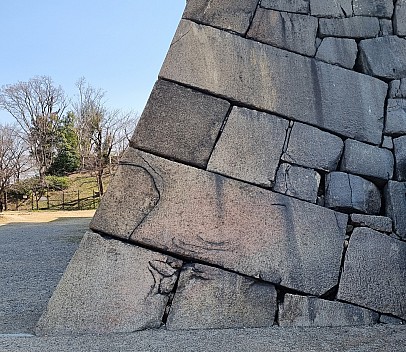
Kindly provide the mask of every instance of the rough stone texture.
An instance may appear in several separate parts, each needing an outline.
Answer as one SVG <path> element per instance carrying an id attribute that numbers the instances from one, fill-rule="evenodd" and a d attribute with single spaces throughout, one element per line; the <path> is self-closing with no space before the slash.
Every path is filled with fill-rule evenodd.
<path id="1" fill-rule="evenodd" d="M 359 45 L 359 63 L 364 73 L 377 77 L 392 79 L 399 79 L 406 76 L 406 55 L 404 54 L 406 51 L 406 39 L 403 39 L 396 36 L 386 36 L 377 38 L 362 40 Z"/>
<path id="2" fill-rule="evenodd" d="M 406 181 L 406 135 L 393 139 L 394 147 L 394 151 L 396 163 L 395 174 L 396 179 L 399 181 Z"/>
<path id="3" fill-rule="evenodd" d="M 392 232 L 392 219 L 388 217 L 359 214 L 351 214 L 350 218 L 353 225 L 357 226 L 368 227 L 374 230 L 388 233 Z"/>
<path id="4" fill-rule="evenodd" d="M 252 24 L 248 33 L 248 37 L 274 46 L 308 56 L 313 56 L 316 52 L 316 48 L 315 44 L 318 26 L 318 22 L 317 18 L 306 15 L 283 12 L 276 11 L 259 8 L 256 13 Z"/>
<path id="5" fill-rule="evenodd" d="M 386 324 L 397 325 L 401 325 L 405 324 L 405 321 L 401 319 L 391 316 L 382 314 L 380 317 L 379 322 L 379 323 Z"/>
<path id="6" fill-rule="evenodd" d="M 257 184 L 270 187 L 273 183 L 284 143 L 288 125 L 287 121 L 268 114 L 242 108 L 234 108 L 228 118 L 227 123 L 210 159 L 208 166 L 208 170 L 234 177 L 235 178 Z"/>
<path id="7" fill-rule="evenodd" d="M 179 164 L 129 148 L 123 161 L 137 165 L 132 167 L 146 169 L 154 179 L 161 198 L 155 208 L 136 225 L 129 240 L 147 245 L 153 248 L 158 248 L 238 272 L 253 277 L 260 277 L 265 280 L 300 291 L 318 295 L 322 294 L 336 285 L 340 266 L 342 248 L 347 224 L 347 216 L 309 203 L 223 177 L 215 174 Z M 134 217 L 138 217 L 138 208 L 143 201 L 133 202 L 134 197 L 124 200 L 125 205 L 119 209 L 131 209 Z M 99 219 L 104 217 L 107 224 L 110 217 L 120 216 L 118 210 L 113 213 L 102 207 L 97 210 Z M 133 193 L 134 179 L 128 179 L 123 186 L 129 193 Z M 104 196 L 103 202 L 109 202 L 114 206 L 110 199 L 112 194 L 107 192 Z M 110 235 L 115 235 L 115 231 L 109 227 Z M 101 225 L 98 230 L 106 232 Z"/>
<path id="8" fill-rule="evenodd" d="M 319 19 L 319 35 L 322 37 L 330 37 L 328 36 L 336 37 L 353 38 L 357 39 L 364 38 L 374 38 L 379 34 L 380 28 L 379 19 L 372 17 L 365 17 L 358 16 L 354 17 L 338 19 Z"/>
<path id="9" fill-rule="evenodd" d="M 385 148 L 391 150 L 394 148 L 393 141 L 392 137 L 388 136 L 383 136 L 382 148 Z"/>
<path id="10" fill-rule="evenodd" d="M 252 183 L 264 186 L 269 187 L 273 184 L 280 157 L 281 156 L 289 122 L 272 115 L 243 108 L 238 108 L 234 107 L 228 119 L 221 136 L 216 145 L 208 164 L 208 170 L 229 176 Z"/>
<path id="11" fill-rule="evenodd" d="M 363 306 L 381 313 L 390 314 L 403 319 L 406 317 L 406 243 L 366 228 L 356 228 L 352 234 L 346 255 L 338 293 L 338 299 Z"/>
<path id="12" fill-rule="evenodd" d="M 299 13 L 307 14 L 310 11 L 309 6 L 309 0 L 261 0 L 261 6 L 264 8 L 281 11 Z"/>
<path id="13" fill-rule="evenodd" d="M 406 99 L 388 99 L 387 107 L 387 111 L 385 123 L 384 133 L 393 136 L 398 136 L 406 133 Z"/>
<path id="14" fill-rule="evenodd" d="M 373 16 L 378 17 L 391 18 L 393 14 L 393 10 L 394 8 L 393 4 L 393 0 L 353 0 L 353 9 L 354 15 L 359 16 Z"/>
<path id="15" fill-rule="evenodd" d="M 272 112 L 330 130 L 346 136 L 375 144 L 380 144 L 383 125 L 384 103 L 387 92 L 387 84 L 379 80 L 338 67 L 308 58 L 212 28 L 207 27 L 182 20 L 160 73 L 162 77 L 212 92 L 254 107 L 258 109 Z"/>
<path id="16" fill-rule="evenodd" d="M 317 51 L 315 58 L 326 62 L 339 65 L 345 68 L 351 69 L 354 67 L 357 56 L 358 49 L 356 41 L 353 39 L 338 38 L 328 37 L 329 38 L 324 38 Z"/>
<path id="17" fill-rule="evenodd" d="M 384 190 L 385 202 L 385 210 L 388 217 L 392 218 L 395 231 L 395 233 L 401 237 L 401 238 L 406 239 L 406 182 L 389 181 Z"/>
<path id="18" fill-rule="evenodd" d="M 325 206 L 337 210 L 347 212 L 353 212 L 353 211 L 370 214 L 378 214 L 381 206 L 381 199 L 379 190 L 373 183 L 362 178 L 361 177 L 341 172 L 332 172 L 326 176 Z"/>
<path id="19" fill-rule="evenodd" d="M 393 34 L 393 25 L 391 20 L 389 19 L 380 19 L 379 21 L 380 27 L 379 37 L 380 36 L 394 35 Z"/>
<path id="20" fill-rule="evenodd" d="M 389 85 L 389 97 L 392 98 L 406 98 L 406 78 L 403 78 L 405 79 L 391 81 Z"/>
<path id="21" fill-rule="evenodd" d="M 183 18 L 189 19 L 198 22 L 243 34 L 247 31 L 251 20 L 257 7 L 259 0 L 188 0 L 186 3 L 186 7 L 183 16 Z"/>
<path id="22" fill-rule="evenodd" d="M 392 152 L 387 149 L 369 145 L 355 140 L 347 139 L 345 142 L 344 151 L 341 163 L 340 170 L 346 172 L 366 177 L 366 178 L 381 182 L 393 178 L 394 160 Z"/>
<path id="23" fill-rule="evenodd" d="M 300 123 L 294 123 L 289 139 L 286 151 L 282 154 L 282 160 L 292 163 L 311 168 L 327 171 L 332 171 L 336 169 L 342 153 L 344 143 L 339 137 L 310 126 Z"/>
<path id="24" fill-rule="evenodd" d="M 272 326 L 275 318 L 277 293 L 273 285 L 257 281 L 253 279 L 219 269 L 199 264 L 191 264 L 182 269 L 177 288 L 166 325 L 169 330 L 190 329 L 212 329 L 262 327 Z"/>
<path id="25" fill-rule="evenodd" d="M 369 325 L 377 323 L 379 318 L 379 314 L 363 308 L 339 302 L 323 300 L 316 297 L 301 296 L 286 294 L 283 303 L 279 307 L 279 325 L 283 327 L 315 327 L 338 326 L 346 326 Z"/>
<path id="26" fill-rule="evenodd" d="M 278 170 L 274 187 L 273 188 L 274 191 L 300 199 L 314 203 L 316 203 L 321 178 L 319 173 L 311 169 L 308 169 L 284 163 L 283 162 Z"/>
<path id="27" fill-rule="evenodd" d="M 394 16 L 393 20 L 394 26 L 395 35 L 396 34 L 399 36 L 406 36 L 406 0 L 397 0 L 395 8 Z"/>
<path id="28" fill-rule="evenodd" d="M 84 237 L 48 304 L 47 309 L 39 321 L 36 333 L 42 335 L 95 333 L 99 334 L 125 332 L 160 327 L 168 299 L 168 295 L 173 289 L 182 262 L 161 254 L 143 249 L 115 240 L 104 239 L 99 235 L 88 232 Z"/>
<path id="29" fill-rule="evenodd" d="M 324 17 L 346 17 L 351 16 L 352 12 L 352 0 L 337 0 L 333 1 L 317 0 L 310 0 L 310 9 L 311 15 L 315 16 Z"/>
<path id="30" fill-rule="evenodd" d="M 154 87 L 131 142 L 133 146 L 165 157 L 201 167 L 206 167 L 209 158 L 223 122 L 230 106 L 227 101 L 203 94 L 170 82 L 159 80 Z"/>

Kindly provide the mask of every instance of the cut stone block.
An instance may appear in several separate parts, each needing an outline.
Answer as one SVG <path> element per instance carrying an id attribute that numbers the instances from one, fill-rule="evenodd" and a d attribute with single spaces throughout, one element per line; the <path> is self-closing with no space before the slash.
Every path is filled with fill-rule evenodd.
<path id="1" fill-rule="evenodd" d="M 381 198 L 379 190 L 373 183 L 362 178 L 361 177 L 341 172 L 332 172 L 326 176 L 325 206 L 329 208 L 345 212 L 353 212 L 353 211 L 370 214 L 378 214 L 381 206 Z"/>
<path id="2" fill-rule="evenodd" d="M 368 227 L 374 230 L 388 233 L 392 233 L 392 219 L 388 217 L 359 214 L 351 214 L 350 218 L 353 225 L 357 226 Z"/>
<path id="3" fill-rule="evenodd" d="M 392 98 L 406 98 L 406 78 L 403 78 L 405 79 L 391 81 L 389 85 L 389 97 Z"/>
<path id="4" fill-rule="evenodd" d="M 314 125 L 346 136 L 375 144 L 381 144 L 383 126 L 384 104 L 387 92 L 387 84 L 379 80 L 332 65 L 247 39 L 223 31 L 182 20 L 160 73 L 162 77 L 196 87 L 253 107 Z"/>
<path id="5" fill-rule="evenodd" d="M 169 330 L 190 329 L 212 329 L 269 327 L 273 325 L 276 313 L 277 292 L 273 285 L 261 282 L 233 273 L 200 264 L 192 264 L 186 266 L 182 271 L 166 325 Z"/>
<path id="6" fill-rule="evenodd" d="M 373 38 L 378 36 L 380 30 L 380 26 L 378 18 L 370 17 L 365 17 L 357 16 L 355 17 L 344 18 L 323 19 L 325 18 L 319 20 L 319 35 L 322 37 L 338 37 L 359 39 L 366 38 Z"/>
<path id="7" fill-rule="evenodd" d="M 380 19 L 379 21 L 380 25 L 380 29 L 379 36 L 384 36 L 393 35 L 393 28 L 392 21 L 389 19 Z"/>
<path id="8" fill-rule="evenodd" d="M 291 163 L 311 168 L 327 171 L 331 171 L 336 170 L 338 163 L 340 159 L 344 144 L 340 138 L 327 132 L 322 131 L 314 127 L 299 123 L 294 123 L 289 139 L 286 151 L 282 154 L 282 160 Z"/>
<path id="9" fill-rule="evenodd" d="M 338 299 L 359 305 L 386 314 L 391 314 L 402 319 L 406 319 L 406 243 L 395 239 L 375 231 L 365 228 L 356 228 L 352 234 L 346 255 L 338 293 Z"/>
<path id="10" fill-rule="evenodd" d="M 360 54 L 359 58 L 359 62 L 364 73 L 377 77 L 389 79 L 399 79 L 406 76 L 406 55 L 404 54 L 406 51 L 406 39 L 403 39 L 396 36 L 385 36 L 387 37 L 382 37 L 371 39 L 362 40 L 359 45 Z"/>
<path id="11" fill-rule="evenodd" d="M 394 167 L 394 158 L 392 153 L 390 150 L 349 139 L 345 141 L 344 151 L 341 163 L 340 170 L 346 172 L 362 176 L 377 182 L 382 182 L 392 178 Z"/>
<path id="12" fill-rule="evenodd" d="M 393 136 L 399 136 L 406 133 L 406 99 L 388 99 L 387 110 L 385 125 L 384 133 Z"/>
<path id="13" fill-rule="evenodd" d="M 351 69 L 354 67 L 357 56 L 358 49 L 356 41 L 353 39 L 338 38 L 328 37 L 329 38 L 324 38 L 317 51 L 316 58 L 325 62 L 342 66 L 342 67 Z"/>
<path id="14" fill-rule="evenodd" d="M 388 217 L 392 218 L 395 231 L 395 233 L 401 237 L 402 239 L 406 239 L 406 182 L 389 181 L 384 190 L 385 202 L 385 210 Z"/>
<path id="15" fill-rule="evenodd" d="M 399 36 L 406 36 L 406 0 L 397 0 L 395 8 L 393 21 L 395 34 Z"/>
<path id="16" fill-rule="evenodd" d="M 160 80 L 155 84 L 131 142 L 133 146 L 165 157 L 204 168 L 207 164 L 223 122 L 227 114 L 230 105 L 227 101 L 217 98 L 165 81 Z"/>
<path id="17" fill-rule="evenodd" d="M 154 180 L 160 195 L 159 203 L 138 224 L 134 224 L 134 231 L 130 238 L 131 241 L 177 254 L 237 272 L 304 292 L 316 295 L 323 294 L 337 284 L 347 220 L 347 216 L 321 207 L 215 174 L 176 163 L 129 148 L 122 162 L 148 171 Z M 101 205 L 96 216 L 105 222 L 92 221 L 92 228 L 115 235 L 115 231 L 110 227 L 106 230 L 103 225 L 108 222 L 111 216 L 121 216 L 117 209 L 113 214 Z M 125 205 L 119 208 L 132 211 L 134 216 L 138 218 L 139 208 L 144 201 L 133 202 L 138 197 L 130 197 L 123 200 Z M 137 179 L 127 179 L 123 187 L 132 195 Z M 111 200 L 113 191 L 109 188 L 102 200 L 114 208 L 114 204 Z M 121 169 L 130 167 L 122 164 Z"/>
<path id="18" fill-rule="evenodd" d="M 321 178 L 319 173 L 311 169 L 308 169 L 284 163 L 283 163 L 278 170 L 275 185 L 273 189 L 274 191 L 300 199 L 314 203 L 316 203 Z"/>
<path id="19" fill-rule="evenodd" d="M 310 0 L 310 7 L 311 15 L 321 17 L 347 17 L 352 15 L 352 0 L 337 0 L 333 1 L 317 0 Z"/>
<path id="20" fill-rule="evenodd" d="M 395 176 L 398 181 L 406 181 L 406 135 L 393 139 L 394 147 L 394 151 L 396 163 Z"/>
<path id="21" fill-rule="evenodd" d="M 229 117 L 219 140 L 209 161 L 207 170 L 230 176 L 237 179 L 264 186 L 269 187 L 273 184 L 284 144 L 289 122 L 269 114 L 243 108 L 238 108 L 234 107 Z"/>
<path id="22" fill-rule="evenodd" d="M 286 294 L 283 303 L 279 307 L 279 325 L 283 327 L 307 327 L 348 326 L 369 325 L 377 323 L 379 318 L 379 314 L 370 310 L 344 303 L 320 299 L 316 297 L 300 296 Z"/>
<path id="23" fill-rule="evenodd" d="M 318 26 L 318 22 L 317 18 L 306 15 L 275 11 L 259 8 L 256 13 L 253 22 L 247 35 L 250 38 L 269 44 L 273 46 L 309 56 L 313 56 L 316 52 L 316 48 L 315 44 Z"/>
<path id="24" fill-rule="evenodd" d="M 382 148 L 386 148 L 387 149 L 392 150 L 394 146 L 393 143 L 392 137 L 388 136 L 383 136 Z"/>
<path id="25" fill-rule="evenodd" d="M 197 22 L 202 23 L 243 34 L 247 31 L 258 4 L 259 0 L 191 0 L 186 1 L 186 6 L 183 17 Z"/>
<path id="26" fill-rule="evenodd" d="M 393 14 L 394 7 L 393 0 L 353 0 L 353 9 L 354 15 L 359 16 L 373 16 L 383 18 L 391 18 Z"/>
<path id="27" fill-rule="evenodd" d="M 104 239 L 100 235 L 88 232 L 84 237 L 48 304 L 47 309 L 38 323 L 36 333 L 40 335 L 75 334 L 96 334 L 130 332 L 152 328 L 159 328 L 162 323 L 162 319 L 168 300 L 168 295 L 174 287 L 182 262 L 167 256 L 115 240 Z"/>
<path id="28" fill-rule="evenodd" d="M 310 10 L 309 7 L 309 0 L 261 0 L 261 6 L 264 8 L 281 11 L 297 13 L 308 14 Z"/>

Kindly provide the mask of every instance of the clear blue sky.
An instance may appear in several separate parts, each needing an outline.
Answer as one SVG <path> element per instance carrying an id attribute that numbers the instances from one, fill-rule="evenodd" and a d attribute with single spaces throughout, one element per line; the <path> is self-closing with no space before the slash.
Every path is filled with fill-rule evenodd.
<path id="1" fill-rule="evenodd" d="M 106 91 L 107 105 L 112 108 L 131 109 L 141 113 L 157 76 L 183 11 L 186 0 L 0 0 L 1 45 L 0 64 L 0 86 L 27 80 L 35 76 L 44 75 L 52 77 L 56 85 L 61 85 L 69 96 L 76 94 L 75 82 L 83 75 L 91 85 Z M 0 123 L 15 121 L 6 112 L 0 111 Z"/>

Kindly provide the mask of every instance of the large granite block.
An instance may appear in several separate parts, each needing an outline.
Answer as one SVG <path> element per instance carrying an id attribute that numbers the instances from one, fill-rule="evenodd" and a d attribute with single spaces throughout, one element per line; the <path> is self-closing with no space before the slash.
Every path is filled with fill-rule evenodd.
<path id="1" fill-rule="evenodd" d="M 395 137 L 404 134 L 406 135 L 406 99 L 388 99 L 387 107 L 387 111 L 385 123 L 384 133 L 388 135 L 395 136 Z"/>
<path id="2" fill-rule="evenodd" d="M 381 18 L 379 20 L 380 25 L 380 29 L 379 36 L 384 36 L 393 35 L 393 24 L 391 19 Z"/>
<path id="3" fill-rule="evenodd" d="M 397 0 L 395 8 L 393 20 L 394 26 L 394 32 L 399 36 L 406 36 L 406 0 Z"/>
<path id="4" fill-rule="evenodd" d="M 243 34 L 247 31 L 259 1 L 260 0 L 189 0 L 186 3 L 186 7 L 183 16 L 183 18 L 192 20 L 197 22 L 202 23 Z"/>
<path id="5" fill-rule="evenodd" d="M 394 146 L 394 150 L 395 158 L 396 162 L 395 175 L 396 180 L 401 181 L 406 181 L 406 135 L 393 139 Z"/>
<path id="6" fill-rule="evenodd" d="M 344 238 L 347 224 L 347 216 L 321 207 L 215 174 L 176 163 L 130 148 L 124 157 L 121 169 L 133 168 L 145 170 L 155 182 L 160 197 L 155 207 L 137 223 L 133 225 L 134 231 L 130 237 L 131 241 L 223 267 L 240 273 L 301 291 L 317 295 L 323 294 L 337 284 Z M 102 205 L 97 211 L 95 219 L 90 226 L 96 230 L 116 235 L 115 229 L 105 226 L 111 217 L 120 217 L 121 213 L 116 210 L 112 213 Z M 132 212 L 135 218 L 139 218 L 139 209 L 145 201 L 136 197 L 128 197 L 119 209 Z M 141 186 L 138 179 L 127 178 L 123 186 L 130 195 Z M 102 203 L 109 203 L 114 210 L 113 192 L 109 189 L 104 196 Z"/>
<path id="7" fill-rule="evenodd" d="M 377 38 L 362 40 L 359 45 L 360 56 L 359 57 L 359 62 L 364 73 L 377 77 L 389 79 L 398 79 L 406 77 L 406 55 L 404 54 L 406 51 L 406 39 L 403 39 L 396 36 L 386 36 Z"/>
<path id="8" fill-rule="evenodd" d="M 283 327 L 321 327 L 370 325 L 378 322 L 379 314 L 375 312 L 359 307 L 339 302 L 320 299 L 316 297 L 300 296 L 286 294 L 283 302 L 279 307 L 279 325 Z"/>
<path id="9" fill-rule="evenodd" d="M 353 0 L 353 9 L 354 15 L 359 16 L 373 16 L 383 18 L 381 17 L 387 18 L 391 18 L 393 14 L 394 7 L 393 0 Z"/>
<path id="10" fill-rule="evenodd" d="M 277 292 L 273 285 L 265 283 L 230 272 L 200 264 L 191 264 L 184 267 L 180 275 L 177 288 L 166 325 L 169 330 L 190 329 L 214 329 L 237 328 L 270 327 L 275 321 Z"/>
<path id="11" fill-rule="evenodd" d="M 332 64 L 336 64 L 345 68 L 351 69 L 354 67 L 357 56 L 358 49 L 356 41 L 353 39 L 340 38 L 328 37 L 329 38 L 324 38 L 317 50 L 316 59 L 318 59 Z"/>
<path id="12" fill-rule="evenodd" d="M 351 222 L 354 226 L 368 227 L 374 230 L 388 233 L 392 232 L 392 219 L 388 217 L 381 216 L 377 216 L 361 214 L 351 214 L 350 218 Z"/>
<path id="13" fill-rule="evenodd" d="M 372 17 L 367 17 L 358 16 L 354 17 L 345 18 L 321 19 L 319 21 L 319 35 L 322 37 L 338 37 L 359 39 L 364 38 L 373 38 L 378 35 L 380 30 L 380 26 L 378 18 Z"/>
<path id="14" fill-rule="evenodd" d="M 392 153 L 390 150 L 349 139 L 345 141 L 344 151 L 341 163 L 340 170 L 346 172 L 366 177 L 367 178 L 381 183 L 392 178 L 394 167 L 394 158 Z"/>
<path id="15" fill-rule="evenodd" d="M 168 158 L 205 168 L 229 108 L 229 103 L 222 99 L 216 98 L 170 82 L 159 80 L 155 85 L 139 122 L 131 142 L 133 146 Z"/>
<path id="16" fill-rule="evenodd" d="M 388 217 L 392 218 L 395 232 L 397 235 L 406 240 L 406 182 L 389 181 L 384 190 L 385 204 L 385 210 Z"/>
<path id="17" fill-rule="evenodd" d="M 365 307 L 382 313 L 391 314 L 405 320 L 406 316 L 406 243 L 392 238 L 388 236 L 366 228 L 356 228 L 353 233 L 350 240 L 346 255 L 338 293 L 338 299 Z"/>
<path id="18" fill-rule="evenodd" d="M 289 122 L 269 114 L 243 108 L 234 107 L 229 117 L 222 133 L 216 145 L 208 164 L 208 170 L 252 183 L 264 186 L 269 187 L 273 184 L 284 144 Z"/>
<path id="19" fill-rule="evenodd" d="M 309 0 L 261 0 L 261 6 L 264 8 L 281 11 L 297 13 L 301 13 L 305 14 L 309 13 Z"/>
<path id="20" fill-rule="evenodd" d="M 311 168 L 327 171 L 334 171 L 337 167 L 338 163 L 340 159 L 344 144 L 341 138 L 313 127 L 300 123 L 294 123 L 288 142 L 286 149 L 282 156 L 282 160 L 291 163 Z"/>
<path id="21" fill-rule="evenodd" d="M 352 0 L 337 0 L 333 1 L 319 0 L 310 0 L 310 7 L 311 15 L 321 17 L 347 17 L 352 15 Z"/>
<path id="22" fill-rule="evenodd" d="M 160 73 L 161 77 L 187 84 L 265 111 L 273 112 L 286 117 L 301 121 L 353 138 L 375 144 L 380 144 L 383 125 L 384 103 L 387 92 L 387 84 L 379 80 L 332 65 L 308 58 L 209 27 L 182 20 Z"/>
<path id="23" fill-rule="evenodd" d="M 308 56 L 313 56 L 316 52 L 316 45 L 315 45 L 318 26 L 318 22 L 317 18 L 306 15 L 283 12 L 276 11 L 259 8 L 256 13 L 253 22 L 247 35 L 248 37 L 271 45 L 280 48 Z"/>
<path id="24" fill-rule="evenodd" d="M 48 304 L 47 308 L 37 326 L 36 333 L 42 335 L 71 334 L 96 334 L 130 332 L 137 330 L 160 327 L 168 300 L 168 295 L 174 287 L 182 262 L 165 255 L 147 250 L 115 240 L 104 239 L 100 235 L 88 232 L 83 238 L 77 251 L 72 259 Z"/>
<path id="25" fill-rule="evenodd" d="M 346 212 L 359 212 L 369 214 L 378 214 L 381 207 L 381 197 L 378 188 L 371 182 L 357 176 L 341 172 L 332 172 L 326 176 L 325 205 L 329 208 Z"/>

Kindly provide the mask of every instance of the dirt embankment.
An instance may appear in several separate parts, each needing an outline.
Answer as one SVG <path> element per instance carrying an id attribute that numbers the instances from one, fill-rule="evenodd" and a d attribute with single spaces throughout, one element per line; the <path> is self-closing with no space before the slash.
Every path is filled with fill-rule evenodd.
<path id="1" fill-rule="evenodd" d="M 79 211 L 40 211 L 36 212 L 20 211 L 12 211 L 4 212 L 0 213 L 0 226 L 10 223 L 17 223 L 22 222 L 27 223 L 37 223 L 48 222 L 53 221 L 60 218 L 78 218 L 93 217 L 95 210 L 81 210 Z"/>

